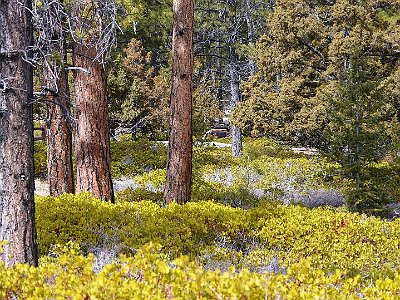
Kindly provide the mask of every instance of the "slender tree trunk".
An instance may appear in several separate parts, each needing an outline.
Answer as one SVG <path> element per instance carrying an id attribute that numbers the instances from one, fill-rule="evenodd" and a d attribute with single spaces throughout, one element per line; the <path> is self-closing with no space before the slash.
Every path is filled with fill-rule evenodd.
<path id="1" fill-rule="evenodd" d="M 73 60 L 75 66 L 85 69 L 86 71 L 78 70 L 75 74 L 74 81 L 76 106 L 77 106 L 75 143 L 76 159 L 76 192 L 90 191 L 95 196 L 103 200 L 114 202 L 114 195 L 111 174 L 110 141 L 106 96 L 106 80 L 104 68 L 95 58 L 97 53 L 94 48 L 88 48 L 81 44 L 75 43 L 73 49 Z"/>
<path id="2" fill-rule="evenodd" d="M 69 114 L 69 90 L 67 76 L 63 66 L 55 66 L 52 73 L 50 69 L 46 68 L 44 72 L 44 82 L 47 88 L 51 90 L 48 94 L 47 109 L 47 157 L 48 179 L 49 187 L 51 196 L 58 196 L 64 193 L 74 193 L 72 154 L 72 135 L 71 126 L 67 118 Z"/>
<path id="3" fill-rule="evenodd" d="M 221 50 L 220 41 L 217 41 L 216 43 L 217 51 L 216 64 L 216 68 L 217 72 L 215 76 L 218 80 L 219 85 L 218 88 L 217 94 L 217 98 L 219 102 L 219 108 L 223 111 L 226 109 L 224 101 L 223 103 L 224 97 L 223 93 L 222 80 L 222 75 L 223 71 L 221 59 Z"/>
<path id="4" fill-rule="evenodd" d="M 239 102 L 240 98 L 240 89 L 238 71 L 236 67 L 237 63 L 237 59 L 236 54 L 233 48 L 231 47 L 229 56 L 230 62 L 229 66 L 230 76 L 230 94 L 231 92 L 230 105 L 233 112 L 233 110 Z M 239 157 L 242 153 L 242 136 L 240 128 L 236 126 L 231 126 L 232 144 L 232 157 Z"/>
<path id="5" fill-rule="evenodd" d="M 45 30 L 49 44 L 47 49 L 48 53 L 55 53 L 59 54 L 58 59 L 47 59 L 43 74 L 43 83 L 48 90 L 47 99 L 47 164 L 49 189 L 51 196 L 58 196 L 64 193 L 74 193 L 73 169 L 72 158 L 72 131 L 70 122 L 68 120 L 70 113 L 70 94 L 68 82 L 67 73 L 64 67 L 67 63 L 65 33 L 63 27 L 66 22 L 65 17 L 60 16 L 59 10 L 63 5 L 63 0 L 59 0 L 49 5 L 47 14 L 54 19 L 62 18 L 59 22 L 55 22 L 53 26 L 50 30 Z"/>
<path id="6" fill-rule="evenodd" d="M 231 130 L 232 140 L 232 156 L 235 157 L 240 157 L 242 153 L 242 135 L 241 130 L 240 128 L 236 126 L 232 126 Z"/>
<path id="7" fill-rule="evenodd" d="M 255 9 L 254 8 L 254 3 L 250 0 L 246 0 L 246 5 L 245 14 L 247 26 L 247 33 L 249 45 L 253 47 L 255 43 L 254 25 L 253 14 Z M 250 58 L 248 62 L 249 70 L 249 75 L 251 76 L 255 74 L 256 72 L 256 63 L 254 59 Z"/>
<path id="8" fill-rule="evenodd" d="M 26 61 L 32 54 L 27 50 L 32 44 L 32 27 L 30 11 L 32 1 L 2 0 L 0 4 L 0 134 L 0 241 L 5 239 L 8 243 L 3 249 L 0 259 L 8 266 L 18 263 L 28 263 L 36 266 L 38 258 L 37 252 L 35 224 L 33 148 L 33 128 L 32 103 L 33 79 L 32 66 Z"/>
<path id="9" fill-rule="evenodd" d="M 192 151 L 192 86 L 193 64 L 193 29 L 194 7 L 193 0 L 173 0 L 173 16 L 174 20 L 173 35 L 172 58 L 172 73 L 171 102 L 170 106 L 171 110 L 170 120 L 168 154 L 166 181 L 164 196 L 165 203 L 168 204 L 173 200 L 180 204 L 190 201 L 191 195 Z"/>
<path id="10" fill-rule="evenodd" d="M 356 167 L 355 170 L 356 186 L 356 190 L 359 191 L 361 190 L 361 173 L 362 167 L 361 167 L 363 163 L 361 157 L 361 145 L 360 140 L 363 140 L 360 138 L 361 132 L 361 110 L 360 105 L 358 100 L 356 101 L 355 122 L 355 137 L 357 141 L 355 145 L 355 147 L 354 162 Z"/>

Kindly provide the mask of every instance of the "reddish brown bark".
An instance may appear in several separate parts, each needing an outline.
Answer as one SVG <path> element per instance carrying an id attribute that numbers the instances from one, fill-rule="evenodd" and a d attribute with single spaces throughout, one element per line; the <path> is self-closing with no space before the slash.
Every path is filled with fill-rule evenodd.
<path id="1" fill-rule="evenodd" d="M 69 121 L 70 115 L 70 94 L 68 82 L 67 73 L 64 67 L 67 62 L 65 32 L 62 26 L 66 24 L 66 18 L 61 16 L 61 23 L 55 22 L 53 27 L 46 30 L 47 38 L 51 42 L 48 47 L 47 52 L 52 54 L 57 53 L 56 57 L 60 59 L 55 59 L 50 56 L 46 61 L 43 76 L 43 82 L 48 91 L 47 102 L 47 130 L 46 134 L 47 146 L 47 162 L 49 191 L 51 196 L 58 196 L 64 193 L 74 193 L 73 169 L 72 158 L 72 129 Z M 55 15 L 60 14 L 57 10 L 59 4 L 63 5 L 63 0 L 60 0 L 50 5 L 49 12 Z"/>
<path id="2" fill-rule="evenodd" d="M 79 70 L 75 72 L 74 81 L 76 107 L 77 105 L 76 124 L 75 146 L 76 158 L 76 192 L 90 191 L 94 195 L 102 200 L 114 202 L 114 196 L 111 175 L 110 142 L 106 96 L 106 81 L 105 72 L 103 67 L 96 59 L 96 50 L 92 48 L 88 48 L 81 44 L 75 43 L 73 50 L 73 61 L 75 66 L 85 69 L 86 71 Z"/>
<path id="3" fill-rule="evenodd" d="M 172 71 L 171 102 L 170 106 L 171 110 L 170 121 L 166 184 L 164 192 L 164 199 L 166 204 L 175 201 L 180 204 L 190 201 L 191 195 L 192 151 L 192 84 L 193 62 L 193 0 L 173 0 L 173 14 L 174 21 L 172 55 Z"/>
<path id="4" fill-rule="evenodd" d="M 69 91 L 66 71 L 59 65 L 54 68 L 56 79 L 49 69 L 44 71 L 44 84 L 51 90 L 48 94 L 47 109 L 48 116 L 47 117 L 47 163 L 49 190 L 51 196 L 58 196 L 64 193 L 74 193 L 72 154 L 72 133 L 70 124 L 68 120 L 69 110 Z"/>
<path id="5" fill-rule="evenodd" d="M 30 52 L 26 50 L 32 45 L 32 29 L 30 12 L 31 1 L 3 0 L 0 4 L 0 134 L 0 241 L 5 239 L 8 243 L 3 249 L 0 259 L 8 266 L 18 263 L 28 263 L 36 266 L 38 258 L 37 252 L 35 223 L 33 150 L 33 129 L 32 102 L 33 80 L 32 66 L 26 61 L 30 56 Z"/>

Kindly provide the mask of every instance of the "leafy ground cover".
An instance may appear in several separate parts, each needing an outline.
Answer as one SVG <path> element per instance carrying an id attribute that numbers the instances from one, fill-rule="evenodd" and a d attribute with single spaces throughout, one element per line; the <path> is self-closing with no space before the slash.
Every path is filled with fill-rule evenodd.
<path id="1" fill-rule="evenodd" d="M 376 274 L 386 273 L 396 268 L 400 262 L 397 252 L 400 247 L 400 220 L 390 222 L 363 215 L 337 211 L 331 208 L 319 208 L 311 209 L 297 205 L 287 205 L 274 202 L 266 202 L 252 209 L 235 208 L 209 201 L 191 203 L 181 206 L 173 204 L 165 208 L 149 201 L 135 202 L 122 202 L 116 205 L 100 202 L 87 194 L 76 195 L 65 195 L 58 198 L 44 197 L 37 198 L 37 221 L 39 248 L 41 255 L 49 254 L 54 244 L 65 244 L 71 241 L 78 244 L 84 252 L 92 252 L 97 249 L 112 249 L 127 255 L 134 254 L 138 248 L 150 242 L 162 244 L 162 251 L 174 259 L 181 254 L 202 260 L 211 267 L 214 259 L 217 267 L 224 260 L 239 268 L 249 267 L 255 270 L 265 267 L 272 261 L 279 261 L 279 268 L 286 268 L 307 258 L 311 260 L 316 268 L 332 273 L 337 267 L 352 274 L 363 274 L 363 278 L 375 278 Z"/>
<path id="2" fill-rule="evenodd" d="M 254 207 L 264 199 L 273 199 L 288 203 L 301 203 L 309 207 L 328 206 L 338 207 L 346 204 L 349 209 L 392 218 L 398 215 L 399 206 L 398 201 L 400 182 L 399 165 L 390 160 L 372 164 L 365 169 L 365 173 L 369 179 L 364 181 L 364 190 L 354 191 L 355 182 L 344 175 L 342 166 L 321 153 L 309 152 L 315 155 L 307 155 L 295 152 L 268 139 L 259 139 L 246 139 L 244 143 L 244 152 L 242 158 L 232 158 L 229 147 L 225 148 L 212 147 L 208 144 L 197 143 L 194 149 L 193 170 L 192 201 L 211 200 L 236 207 L 248 208 Z M 134 141 L 122 136 L 119 141 L 112 141 L 112 170 L 114 181 L 114 190 L 119 192 L 119 199 L 126 201 L 152 200 L 157 203 L 162 203 L 162 192 L 165 179 L 166 151 L 166 144 L 145 139 Z M 42 178 L 46 177 L 46 145 L 42 142 L 35 142 L 35 172 L 37 177 Z M 226 138 L 223 142 L 230 142 Z"/>
<path id="3" fill-rule="evenodd" d="M 245 210 L 207 201 L 162 207 L 150 201 L 134 202 L 121 202 L 115 205 L 99 201 L 86 194 L 74 195 L 64 195 L 58 198 L 37 197 L 37 217 L 38 239 L 41 258 L 39 268 L 18 265 L 13 268 L 5 268 L 0 264 L 0 293 L 11 299 L 52 299 L 56 298 L 89 299 L 259 299 L 271 298 L 294 299 L 392 299 L 398 297 L 400 290 L 400 259 L 397 254 L 400 247 L 400 224 L 399 220 L 391 222 L 330 208 L 311 208 L 267 201 L 254 208 Z"/>
<path id="4" fill-rule="evenodd" d="M 400 276 L 398 272 L 391 278 L 379 279 L 367 285 L 363 284 L 360 276 L 350 277 L 344 277 L 343 273 L 339 270 L 328 276 L 322 272 L 312 268 L 310 261 L 306 260 L 289 268 L 286 274 L 259 274 L 244 270 L 239 272 L 232 268 L 225 272 L 207 270 L 183 257 L 171 260 L 158 252 L 156 246 L 150 244 L 138 250 L 134 258 L 122 257 L 116 262 L 105 267 L 98 273 L 93 271 L 94 256 L 90 255 L 88 257 L 78 256 L 73 250 L 54 259 L 42 260 L 40 268 L 29 267 L 25 265 L 19 265 L 12 269 L 5 269 L 0 266 L 0 293 L 9 299 L 13 298 L 30 299 L 271 299 L 395 299 L 399 296 Z"/>

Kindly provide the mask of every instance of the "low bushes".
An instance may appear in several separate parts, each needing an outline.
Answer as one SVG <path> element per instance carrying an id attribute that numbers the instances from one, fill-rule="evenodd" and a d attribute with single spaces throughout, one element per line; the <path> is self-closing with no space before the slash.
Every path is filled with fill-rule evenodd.
<path id="1" fill-rule="evenodd" d="M 41 141 L 35 141 L 34 144 L 34 163 L 35 177 L 45 178 L 47 175 L 47 145 L 45 142 Z"/>
<path id="2" fill-rule="evenodd" d="M 211 202 L 188 203 L 182 206 L 173 204 L 165 208 L 151 202 L 124 202 L 114 205 L 96 200 L 86 193 L 75 196 L 65 195 L 58 198 L 37 197 L 37 214 L 38 238 L 41 256 L 39 268 L 22 265 L 6 268 L 0 261 L 0 296 L 7 299 L 227 299 L 396 299 L 400 293 L 400 260 L 398 253 L 400 246 L 400 221 L 388 222 L 376 218 L 324 208 L 310 209 L 300 206 L 290 206 L 267 202 L 251 210 L 236 209 Z M 99 256 L 99 252 L 89 253 L 94 248 L 111 250 L 112 259 Z"/>
<path id="3" fill-rule="evenodd" d="M 284 270 L 305 259 L 309 259 L 312 267 L 330 274 L 340 267 L 347 276 L 362 275 L 363 280 L 375 280 L 383 276 L 394 276 L 394 272 L 400 264 L 400 258 L 397 254 L 400 247 L 400 221 L 389 222 L 363 215 L 340 212 L 325 208 L 310 209 L 300 206 L 289 206 L 268 202 L 248 211 L 211 202 L 188 203 L 182 206 L 174 204 L 164 208 L 152 202 L 122 202 L 114 205 L 96 200 L 85 193 L 77 196 L 65 195 L 58 198 L 46 197 L 37 198 L 37 221 L 39 248 L 41 255 L 49 254 L 53 244 L 65 244 L 70 241 L 77 242 L 85 252 L 94 247 L 112 248 L 116 247 L 123 253 L 131 255 L 136 249 L 149 242 L 162 243 L 162 252 L 168 254 L 173 258 L 185 254 L 200 261 L 208 254 L 217 252 L 221 254 L 220 260 L 228 259 L 239 268 L 247 267 L 256 270 L 261 270 L 273 260 L 279 261 L 279 269 Z"/>
<path id="4" fill-rule="evenodd" d="M 145 201 L 147 200 L 158 204 L 161 205 L 163 204 L 163 193 L 160 191 L 152 191 L 142 187 L 140 187 L 135 189 L 131 188 L 128 188 L 121 191 L 117 193 L 116 197 L 116 201 L 119 202 L 136 202 Z"/>
<path id="5" fill-rule="evenodd" d="M 165 145 L 144 139 L 136 141 L 123 140 L 121 141 L 111 141 L 111 148 L 112 166 L 111 164 L 113 178 L 119 178 L 123 176 L 132 176 L 160 168 L 165 168 L 166 164 L 166 149 Z"/>
<path id="6" fill-rule="evenodd" d="M 328 274 L 312 268 L 310 260 L 306 259 L 290 267 L 286 274 L 254 273 L 248 270 L 236 271 L 234 267 L 225 272 L 204 269 L 184 256 L 171 260 L 159 251 L 159 246 L 151 243 L 140 248 L 134 258 L 123 256 L 113 263 L 106 266 L 98 272 L 93 271 L 95 256 L 82 257 L 73 246 L 63 251 L 54 258 L 43 258 L 38 268 L 20 265 L 7 269 L 0 263 L 0 294 L 7 299 L 193 299 L 356 299 L 396 299 L 400 292 L 400 275 L 398 270 L 389 278 L 377 279 L 366 284 L 359 275 L 347 277 L 340 269 Z"/>
<path id="7" fill-rule="evenodd" d="M 162 144 L 144 139 L 136 141 L 125 140 L 118 141 L 111 141 L 111 152 L 112 162 L 111 166 L 113 178 L 116 179 L 122 177 L 133 176 L 157 169 L 165 168 L 166 164 L 166 146 Z M 43 177 L 47 176 L 47 146 L 45 142 L 41 141 L 36 141 L 34 146 L 35 164 L 35 177 Z"/>
<path id="8" fill-rule="evenodd" d="M 383 221 L 377 218 L 320 208 L 310 209 L 299 206 L 284 207 L 280 205 L 265 205 L 253 211 L 253 218 L 258 219 L 258 224 L 255 226 L 260 243 L 266 249 L 259 249 L 249 257 L 250 265 L 257 265 L 257 261 L 262 264 L 264 260 L 269 260 L 273 257 L 278 258 L 283 267 L 288 267 L 304 259 L 309 259 L 314 268 L 330 273 L 339 268 L 349 276 L 360 275 L 365 280 L 377 279 L 383 276 L 391 276 L 400 264 L 400 259 L 397 254 L 400 247 L 400 220 L 392 222 Z"/>
<path id="9" fill-rule="evenodd" d="M 297 154 L 278 144 L 265 138 L 245 140 L 242 158 L 232 158 L 230 148 L 221 148 L 201 146 L 194 147 L 193 160 L 192 201 L 198 201 L 206 199 L 213 200 L 236 207 L 250 208 L 255 206 L 264 198 L 271 198 L 280 200 L 287 204 L 292 203 L 301 203 L 309 207 L 328 206 L 340 206 L 346 203 L 350 209 L 357 210 L 371 214 L 384 216 L 388 214 L 387 205 L 397 201 L 399 194 L 399 167 L 393 163 L 382 162 L 368 167 L 368 180 L 363 183 L 369 189 L 360 191 L 353 191 L 354 182 L 341 174 L 341 166 L 320 155 L 310 157 L 303 154 Z M 111 143 L 113 179 L 134 180 L 135 186 L 122 194 L 130 194 L 132 199 L 146 199 L 160 203 L 160 195 L 165 181 L 166 147 L 163 143 L 159 143 L 145 139 L 134 141 L 125 138 Z M 40 177 L 45 177 L 47 173 L 46 158 L 46 145 L 42 142 L 35 142 L 35 176 Z M 136 186 L 140 189 L 136 193 L 134 190 Z"/>
<path id="10" fill-rule="evenodd" d="M 121 245 L 127 252 L 151 241 L 163 244 L 165 251 L 175 256 L 182 253 L 194 256 L 201 251 L 202 247 L 213 244 L 217 236 L 235 237 L 235 232 L 247 231 L 245 219 L 249 212 L 210 202 L 192 203 L 185 205 L 185 209 L 178 205 L 172 204 L 165 208 L 149 201 L 135 202 L 124 202 L 114 205 L 94 199 L 88 194 L 81 194 L 76 196 L 70 195 L 64 195 L 58 198 L 48 197 L 37 197 L 37 221 L 39 252 L 43 255 L 49 253 L 52 245 L 59 243 L 64 244 L 70 241 L 76 242 L 85 249 L 94 245 L 100 245 L 109 241 Z"/>

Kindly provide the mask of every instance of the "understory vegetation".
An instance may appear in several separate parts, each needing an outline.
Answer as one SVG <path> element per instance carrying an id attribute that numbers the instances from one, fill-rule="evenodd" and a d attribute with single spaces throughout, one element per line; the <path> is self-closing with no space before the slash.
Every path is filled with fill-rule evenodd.
<path id="1" fill-rule="evenodd" d="M 399 246 L 400 224 L 398 220 L 390 222 L 373 217 L 326 208 L 309 209 L 303 206 L 266 201 L 252 209 L 235 208 L 209 201 L 162 207 L 150 201 L 133 202 L 121 202 L 115 205 L 100 201 L 87 194 L 65 195 L 58 198 L 37 197 L 37 222 L 39 249 L 41 256 L 39 268 L 20 265 L 7 269 L 0 265 L 0 292 L 10 298 L 31 299 L 55 298 L 94 299 L 261 299 L 267 297 L 290 299 L 345 299 L 392 299 L 400 293 Z"/>
<path id="2" fill-rule="evenodd" d="M 341 165 L 318 153 L 304 154 L 266 139 L 246 139 L 242 158 L 231 158 L 230 148 L 218 148 L 200 144 L 194 149 L 193 170 L 194 177 L 192 202 L 182 205 L 163 206 L 162 193 L 165 175 L 166 149 L 164 144 L 143 139 L 133 142 L 123 137 L 112 144 L 112 167 L 115 183 L 119 183 L 116 204 L 102 202 L 88 194 L 70 195 L 66 194 L 59 197 L 36 197 L 36 219 L 40 260 L 39 268 L 19 265 L 9 269 L 0 264 L 0 293 L 9 299 L 51 299 L 56 298 L 87 299 L 328 299 L 394 299 L 400 295 L 400 260 L 398 253 L 400 246 L 400 219 L 386 220 L 396 215 L 390 208 L 399 194 L 395 163 L 383 161 L 370 166 L 371 178 L 378 189 L 384 189 L 387 196 L 385 201 L 368 198 L 364 201 L 369 207 L 363 214 L 352 212 L 351 186 L 353 180 L 341 174 Z M 36 174 L 46 170 L 45 159 L 37 159 Z M 37 146 L 35 155 L 45 157 L 43 149 Z"/>

